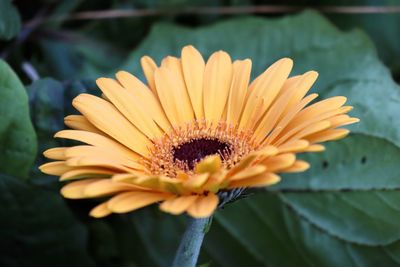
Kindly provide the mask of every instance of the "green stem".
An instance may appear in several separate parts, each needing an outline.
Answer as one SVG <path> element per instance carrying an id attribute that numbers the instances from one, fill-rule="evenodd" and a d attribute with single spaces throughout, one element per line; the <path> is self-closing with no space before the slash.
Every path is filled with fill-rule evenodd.
<path id="1" fill-rule="evenodd" d="M 207 218 L 202 218 L 198 219 L 190 218 L 186 229 L 183 235 L 178 249 L 175 256 L 172 267 L 195 267 L 197 262 L 201 247 L 204 237 L 208 230 L 212 219 L 212 216 Z"/>

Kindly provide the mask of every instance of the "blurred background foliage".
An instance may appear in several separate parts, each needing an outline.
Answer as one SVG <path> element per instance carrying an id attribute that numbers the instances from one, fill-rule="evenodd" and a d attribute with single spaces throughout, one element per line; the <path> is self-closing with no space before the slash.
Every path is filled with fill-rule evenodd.
<path id="1" fill-rule="evenodd" d="M 75 113 L 71 105 L 72 98 L 83 92 L 98 94 L 94 81 L 99 76 L 112 76 L 117 69 L 129 70 L 143 79 L 138 59 L 146 53 L 158 60 L 167 55 L 179 55 L 182 46 L 193 43 L 207 58 L 214 50 L 225 49 L 236 59 L 248 57 L 253 60 L 253 75 L 257 75 L 276 59 L 286 56 L 293 58 L 295 63 L 294 74 L 313 69 L 319 71 L 320 77 L 313 89 L 323 97 L 344 94 L 355 108 L 353 114 L 363 121 L 352 128 L 352 134 L 347 139 L 329 144 L 325 153 L 302 156 L 313 164 L 307 173 L 285 176 L 281 184 L 260 192 L 248 192 L 250 196 L 227 207 L 216 214 L 210 231 L 207 235 L 200 259 L 201 266 L 342 266 L 400 266 L 400 127 L 400 38 L 400 23 L 399 2 L 395 0 L 323 0 L 272 1 L 246 0 L 191 1 L 187 0 L 116 0 L 112 1 L 54 0 L 20 1 L 0 0 L 0 151 L 0 266 L 101 266 L 108 267 L 125 266 L 169 266 L 185 225 L 185 218 L 162 214 L 155 206 L 126 215 L 113 215 L 101 220 L 91 219 L 87 214 L 97 200 L 71 201 L 60 198 L 58 178 L 43 175 L 36 169 L 44 160 L 41 154 L 46 148 L 68 145 L 67 141 L 52 139 L 53 133 L 64 128 L 63 117 Z"/>

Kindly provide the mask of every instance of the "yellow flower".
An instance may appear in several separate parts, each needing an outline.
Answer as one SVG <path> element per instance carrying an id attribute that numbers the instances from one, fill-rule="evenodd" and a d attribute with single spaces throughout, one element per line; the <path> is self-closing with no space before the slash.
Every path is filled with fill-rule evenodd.
<path id="1" fill-rule="evenodd" d="M 344 105 L 346 98 L 341 96 L 310 104 L 318 94 L 306 95 L 318 76 L 317 72 L 309 71 L 302 75 L 288 77 L 293 64 L 291 59 L 284 58 L 276 62 L 250 84 L 251 59 L 231 61 L 230 55 L 222 51 L 214 52 L 206 63 L 199 52 L 192 46 L 182 48 L 181 58 L 169 56 L 163 59 L 160 67 L 147 55 L 140 60 L 147 80 L 147 86 L 130 73 L 121 71 L 116 74 L 116 79 L 100 78 L 97 83 L 103 94 L 102 98 L 83 93 L 74 99 L 73 106 L 83 115 L 73 115 L 65 117 L 65 124 L 72 129 L 58 132 L 55 137 L 81 141 L 84 145 L 53 148 L 43 152 L 46 157 L 56 160 L 39 167 L 44 173 L 60 176 L 60 181 L 72 181 L 62 188 L 61 192 L 64 197 L 73 199 L 103 197 L 109 197 L 106 201 L 94 208 L 90 214 L 95 217 L 102 217 L 113 213 L 125 213 L 158 202 L 161 210 L 174 214 L 187 213 L 196 218 L 210 216 L 218 206 L 219 200 L 218 195 L 236 188 L 268 186 L 279 182 L 280 178 L 276 173 L 305 171 L 310 164 L 296 159 L 296 153 L 321 151 L 325 148 L 318 143 L 345 137 L 350 131 L 338 127 L 359 121 L 346 115 L 352 108 Z"/>

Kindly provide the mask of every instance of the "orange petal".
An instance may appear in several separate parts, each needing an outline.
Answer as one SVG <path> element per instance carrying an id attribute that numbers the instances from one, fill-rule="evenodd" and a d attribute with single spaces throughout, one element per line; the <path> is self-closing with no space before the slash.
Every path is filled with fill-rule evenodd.
<path id="1" fill-rule="evenodd" d="M 43 153 L 44 156 L 50 159 L 59 160 L 65 160 L 66 158 L 65 154 L 66 147 L 55 147 L 57 148 L 52 148 L 45 151 Z"/>
<path id="2" fill-rule="evenodd" d="M 109 176 L 115 173 L 116 172 L 110 169 L 94 167 L 85 167 L 83 168 L 78 168 L 68 171 L 64 173 L 60 176 L 60 181 L 64 181 L 74 179 L 80 179 L 90 177 L 95 177 L 104 178 Z"/>
<path id="3" fill-rule="evenodd" d="M 305 150 L 303 151 L 307 152 L 320 152 L 325 150 L 325 147 L 322 145 L 318 144 L 314 144 L 310 146 Z"/>
<path id="4" fill-rule="evenodd" d="M 205 117 L 206 120 L 215 124 L 215 125 L 221 120 L 222 116 L 228 97 L 231 83 L 232 75 L 232 70 L 233 68 L 230 56 L 225 52 L 219 51 L 212 54 L 208 60 L 205 69 L 204 73 L 203 92 L 203 102 Z"/>
<path id="5" fill-rule="evenodd" d="M 179 196 L 169 199 L 165 200 L 161 205 L 160 203 L 160 208 L 162 211 L 176 215 L 180 214 L 186 211 L 193 203 L 198 197 L 198 195 L 191 195 L 187 196 Z"/>
<path id="6" fill-rule="evenodd" d="M 98 134 L 85 131 L 75 130 L 63 130 L 55 134 L 55 138 L 62 138 L 74 140 L 78 141 L 98 147 L 106 148 L 111 150 L 115 150 L 133 159 L 140 159 L 139 155 L 117 142 L 107 137 Z"/>
<path id="7" fill-rule="evenodd" d="M 151 141 L 131 123 L 110 103 L 98 97 L 87 94 L 81 94 L 73 100 L 73 106 L 85 116 L 91 123 L 104 132 L 132 150 L 145 157 L 149 155 L 149 147 L 151 147 Z"/>
<path id="8" fill-rule="evenodd" d="M 154 93 L 156 93 L 156 89 L 154 77 L 154 73 L 157 67 L 157 66 L 153 59 L 148 56 L 143 56 L 140 61 L 143 71 L 146 78 L 149 86 Z"/>
<path id="9" fill-rule="evenodd" d="M 349 130 L 345 129 L 330 129 L 320 132 L 316 133 L 312 135 L 305 137 L 305 139 L 309 140 L 310 143 L 314 143 L 321 142 L 337 140 L 343 138 L 349 134 L 350 132 Z"/>
<path id="10" fill-rule="evenodd" d="M 182 68 L 187 88 L 191 103 L 193 107 L 197 121 L 204 118 L 203 98 L 203 78 L 204 74 L 205 64 L 204 60 L 201 54 L 192 46 L 185 46 L 182 50 L 181 56 L 182 60 Z"/>
<path id="11" fill-rule="evenodd" d="M 89 185 L 96 182 L 102 180 L 100 179 L 85 179 L 83 180 L 77 181 L 69 183 L 63 187 L 62 188 L 60 193 L 66 198 L 72 199 L 76 199 L 87 198 L 87 197 L 84 193 L 85 188 Z"/>
<path id="12" fill-rule="evenodd" d="M 241 171 L 229 178 L 230 181 L 245 179 L 251 178 L 252 177 L 257 176 L 263 173 L 267 170 L 267 167 L 262 165 L 254 165 L 256 166 L 252 166 Z"/>
<path id="13" fill-rule="evenodd" d="M 112 212 L 108 209 L 107 204 L 107 202 L 103 202 L 94 208 L 90 211 L 89 215 L 96 218 L 101 218 L 110 215 Z"/>
<path id="14" fill-rule="evenodd" d="M 291 166 L 295 163 L 296 157 L 295 155 L 291 153 L 286 153 L 288 154 L 281 154 L 270 158 L 262 162 L 264 164 L 267 166 L 268 170 L 273 172 L 282 170 Z"/>
<path id="15" fill-rule="evenodd" d="M 112 194 L 123 191 L 133 191 L 141 189 L 139 188 L 134 185 L 126 183 L 118 182 L 114 182 L 110 179 L 104 179 L 96 182 L 94 182 L 89 185 L 85 187 L 84 192 L 83 192 L 85 196 L 90 197 L 97 197 Z"/>
<path id="16" fill-rule="evenodd" d="M 249 128 L 248 126 L 258 121 L 258 120 L 267 110 L 278 94 L 289 74 L 293 66 L 293 61 L 287 57 L 279 60 L 272 65 L 262 74 L 253 81 L 250 85 L 247 99 L 240 122 L 240 128 Z"/>
<path id="17" fill-rule="evenodd" d="M 244 179 L 231 182 L 228 187 L 229 188 L 251 187 L 262 187 L 271 185 L 276 183 L 280 181 L 280 177 L 277 175 L 273 173 L 267 173 L 254 177 L 252 177 L 248 179 Z"/>
<path id="18" fill-rule="evenodd" d="M 295 140 L 285 143 L 278 147 L 280 153 L 295 152 L 300 152 L 305 150 L 309 146 L 309 142 L 305 140 Z"/>
<path id="19" fill-rule="evenodd" d="M 302 172 L 310 168 L 310 164 L 307 162 L 300 160 L 296 160 L 296 161 L 293 165 L 288 168 L 283 170 L 283 172 L 291 173 L 292 172 Z"/>
<path id="20" fill-rule="evenodd" d="M 151 139 L 161 137 L 162 133 L 159 128 L 146 111 L 146 110 L 143 106 L 146 104 L 141 102 L 126 90 L 116 81 L 112 79 L 106 78 L 102 78 L 95 80 L 100 89 L 122 114 L 137 128 L 148 137 Z"/>
<path id="21" fill-rule="evenodd" d="M 222 165 L 222 161 L 219 155 L 211 155 L 213 156 L 208 156 L 203 159 L 198 163 L 196 164 L 195 169 L 195 173 L 201 174 L 202 173 L 209 173 L 211 174 L 216 172 L 220 169 Z"/>
<path id="22" fill-rule="evenodd" d="M 251 70 L 252 62 L 248 59 L 244 60 L 236 60 L 233 64 L 233 70 L 232 81 L 230 89 L 229 94 L 227 105 L 227 122 L 233 125 L 238 124 L 245 102 L 247 93 Z"/>
<path id="23" fill-rule="evenodd" d="M 219 201 L 218 197 L 214 194 L 210 193 L 206 196 L 199 196 L 197 199 L 187 210 L 188 214 L 195 218 L 205 218 L 210 216 L 214 212 L 218 205 Z"/>
<path id="24" fill-rule="evenodd" d="M 155 94 L 144 84 L 137 78 L 131 74 L 125 71 L 119 71 L 116 75 L 117 79 L 131 96 L 136 99 L 135 103 L 138 102 L 143 103 L 142 107 L 146 114 L 154 120 L 161 129 L 165 132 L 169 132 L 171 126 L 165 114 L 157 97 L 156 92 Z"/>
<path id="25" fill-rule="evenodd" d="M 64 122 L 69 128 L 78 130 L 82 130 L 92 132 L 99 134 L 104 134 L 87 120 L 84 116 L 80 115 L 69 115 L 64 118 Z"/>
<path id="26" fill-rule="evenodd" d="M 112 212 L 119 213 L 124 213 L 132 211 L 152 204 L 168 198 L 171 196 L 163 193 L 143 192 L 128 192 L 126 193 L 122 193 L 110 199 L 107 206 Z"/>
<path id="27" fill-rule="evenodd" d="M 51 175 L 55 175 L 59 176 L 65 173 L 66 172 L 74 169 L 74 167 L 68 166 L 67 165 L 65 161 L 53 161 L 55 162 L 50 162 L 39 166 L 39 169 L 44 173 Z"/>
<path id="28" fill-rule="evenodd" d="M 194 114 L 186 88 L 183 80 L 180 62 L 175 58 L 169 57 L 164 60 L 166 63 L 155 71 L 156 90 L 163 108 L 170 122 L 175 126 L 184 125 L 184 124 L 193 120 Z"/>

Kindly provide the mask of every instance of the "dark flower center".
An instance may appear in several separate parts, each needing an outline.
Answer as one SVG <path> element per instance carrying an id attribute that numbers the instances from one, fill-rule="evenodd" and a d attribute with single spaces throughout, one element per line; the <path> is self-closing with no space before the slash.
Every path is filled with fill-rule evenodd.
<path id="1" fill-rule="evenodd" d="M 195 164 L 205 157 L 209 155 L 219 154 L 223 158 L 230 155 L 231 149 L 230 145 L 217 139 L 211 139 L 202 138 L 198 139 L 194 139 L 188 142 L 182 144 L 177 147 L 173 148 L 173 155 L 174 161 L 184 162 L 191 171 L 194 168 Z"/>

